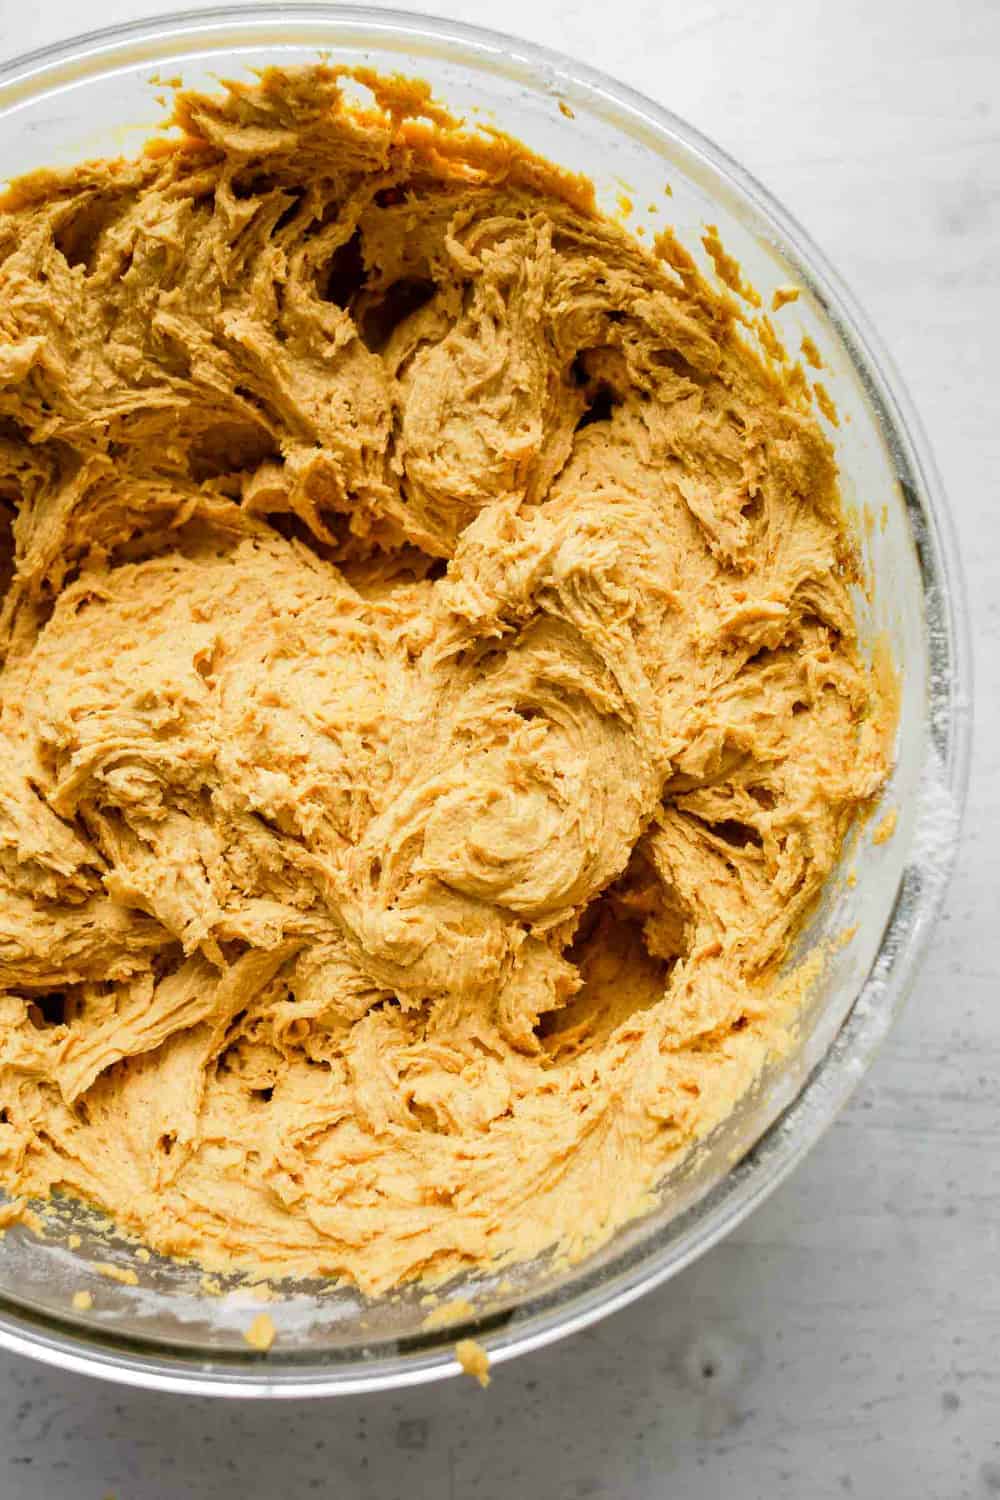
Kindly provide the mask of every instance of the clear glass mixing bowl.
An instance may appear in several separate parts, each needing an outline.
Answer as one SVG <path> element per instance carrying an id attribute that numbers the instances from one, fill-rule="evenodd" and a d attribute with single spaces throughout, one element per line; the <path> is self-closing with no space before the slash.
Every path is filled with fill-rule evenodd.
<path id="1" fill-rule="evenodd" d="M 305 64 L 322 51 L 329 59 L 421 75 L 458 114 L 506 128 L 547 157 L 594 179 L 602 206 L 615 213 L 620 194 L 664 209 L 647 227 L 672 221 L 687 247 L 697 251 L 705 224 L 713 222 L 767 302 L 777 284 L 796 283 L 803 295 L 779 317 L 793 347 L 807 333 L 822 351 L 841 421 L 830 433 L 837 447 L 846 504 L 881 520 L 859 529 L 875 589 L 872 601 L 857 599 L 868 638 L 886 637 L 902 676 L 898 760 L 884 803 L 900 812 L 896 835 L 877 847 L 866 832 L 846 855 L 857 883 L 834 879 L 799 949 L 856 925 L 854 940 L 836 949 L 802 1019 L 799 1049 L 770 1069 L 722 1127 L 662 1185 L 659 1205 L 572 1269 L 543 1259 L 498 1277 L 470 1277 L 448 1291 L 476 1309 L 457 1323 L 429 1332 L 419 1286 L 371 1304 L 349 1289 L 299 1281 L 268 1306 L 278 1337 L 268 1356 L 253 1352 L 242 1335 L 259 1306 L 235 1283 L 207 1296 L 198 1268 L 158 1260 L 139 1264 L 129 1244 L 107 1240 L 97 1216 L 64 1202 L 43 1239 L 15 1226 L 0 1241 L 0 1344 L 60 1366 L 147 1387 L 232 1395 L 305 1396 L 401 1386 L 456 1373 L 455 1339 L 475 1336 L 495 1364 L 581 1327 L 670 1277 L 729 1231 L 774 1189 L 826 1129 L 868 1066 L 908 991 L 940 904 L 957 844 L 969 749 L 970 667 L 961 576 L 945 500 L 918 421 L 867 320 L 800 227 L 750 176 L 689 126 L 655 104 L 587 67 L 520 41 L 452 22 L 359 7 L 284 4 L 177 15 L 91 34 L 21 59 L 0 70 L 0 175 L 135 150 L 163 114 L 156 77 L 203 86 L 269 63 Z M 95 1272 L 94 1261 L 136 1270 L 138 1285 L 122 1285 Z M 93 1309 L 74 1312 L 71 1298 L 78 1289 L 93 1293 Z"/>

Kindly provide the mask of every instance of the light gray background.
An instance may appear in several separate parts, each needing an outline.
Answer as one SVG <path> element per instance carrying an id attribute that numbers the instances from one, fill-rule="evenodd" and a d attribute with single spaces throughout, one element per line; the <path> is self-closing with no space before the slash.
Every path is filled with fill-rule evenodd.
<path id="1" fill-rule="evenodd" d="M 961 530 L 977 656 L 977 738 L 963 854 L 931 956 L 903 1019 L 850 1108 L 795 1176 L 732 1238 L 657 1293 L 570 1341 L 500 1369 L 488 1393 L 464 1379 L 403 1394 L 307 1404 L 224 1404 L 125 1391 L 0 1355 L 0 1500 L 218 1500 L 259 1495 L 500 1500 L 674 1497 L 809 1500 L 848 1496 L 943 1500 L 1000 1495 L 1000 1180 L 997 1095 L 1000 1066 L 998 650 L 1000 646 L 1000 3 L 990 0 L 568 0 L 427 0 L 439 12 L 512 30 L 598 65 L 686 116 L 749 167 L 799 216 L 860 296 L 899 362 L 929 430 Z M 105 0 L 90 8 L 71 0 L 0 0 L 0 54 L 7 56 L 92 25 L 155 13 L 143 0 Z"/>

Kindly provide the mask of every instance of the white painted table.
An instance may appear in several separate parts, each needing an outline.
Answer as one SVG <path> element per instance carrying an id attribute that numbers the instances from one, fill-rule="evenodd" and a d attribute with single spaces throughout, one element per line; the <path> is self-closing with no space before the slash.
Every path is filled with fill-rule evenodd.
<path id="1" fill-rule="evenodd" d="M 548 1 L 436 0 L 435 8 L 576 53 L 666 103 L 728 148 L 798 214 L 866 304 L 904 372 L 933 439 L 964 542 L 977 656 L 977 741 L 964 851 L 933 952 L 902 1021 L 851 1107 L 793 1179 L 731 1239 L 656 1294 L 572 1340 L 499 1370 L 487 1395 L 465 1379 L 394 1396 L 300 1405 L 223 1404 L 130 1392 L 0 1356 L 0 1497 L 4 1500 L 231 1500 L 244 1496 L 545 1498 L 812 1500 L 855 1495 L 880 1500 L 943 1500 L 1000 1495 L 1000 963 L 998 959 L 1000 770 L 1000 426 L 1000 5 L 994 0 L 733 0 Z M 0 53 L 11 55 L 82 27 L 151 13 L 144 0 L 107 0 L 90 11 L 69 0 L 26 6 L 0 0 Z"/>

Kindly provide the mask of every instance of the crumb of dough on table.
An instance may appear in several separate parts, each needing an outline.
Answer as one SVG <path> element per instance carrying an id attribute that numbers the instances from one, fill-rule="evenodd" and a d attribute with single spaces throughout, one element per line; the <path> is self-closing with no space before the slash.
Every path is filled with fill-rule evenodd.
<path id="1" fill-rule="evenodd" d="M 358 73 L 376 107 L 356 110 L 333 69 L 317 67 L 175 96 L 175 133 L 136 157 L 32 173 L 0 197 L 0 499 L 0 796 L 0 1185 L 19 1199 L 64 1194 L 95 1204 L 152 1250 L 221 1274 L 323 1276 L 379 1297 L 411 1281 L 511 1265 L 544 1253 L 576 1261 L 644 1209 L 662 1177 L 726 1116 L 792 1034 L 776 975 L 891 762 L 893 721 L 859 641 L 852 596 L 862 568 L 842 507 L 835 458 L 801 373 L 759 358 L 744 339 L 750 288 L 713 228 L 705 239 L 722 288 L 668 230 L 651 251 L 596 209 L 593 189 L 502 136 L 462 131 L 419 83 Z"/>
<path id="2" fill-rule="evenodd" d="M 272 1318 L 266 1313 L 260 1313 L 253 1320 L 243 1335 L 246 1342 L 254 1348 L 262 1352 L 268 1351 L 274 1342 L 276 1335 L 276 1330 Z"/>
<path id="3" fill-rule="evenodd" d="M 489 1357 L 485 1349 L 474 1339 L 462 1339 L 455 1344 L 455 1355 L 464 1373 L 477 1381 L 484 1390 L 491 1382 Z"/>
<path id="4" fill-rule="evenodd" d="M 78 1311 L 87 1311 L 92 1308 L 94 1299 L 91 1293 L 83 1288 L 74 1292 L 71 1300 L 73 1308 Z"/>

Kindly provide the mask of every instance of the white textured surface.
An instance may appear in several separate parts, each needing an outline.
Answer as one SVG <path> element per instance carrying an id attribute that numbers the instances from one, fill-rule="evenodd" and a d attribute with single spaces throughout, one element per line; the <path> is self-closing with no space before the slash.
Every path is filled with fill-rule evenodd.
<path id="1" fill-rule="evenodd" d="M 1000 962 L 998 958 L 1000 775 L 1000 395 L 996 349 L 1000 328 L 1000 9 L 995 0 L 746 0 L 719 7 L 704 0 L 551 0 L 544 6 L 521 0 L 437 0 L 437 9 L 570 51 L 668 104 L 744 161 L 799 216 L 860 296 L 898 360 L 929 430 L 961 530 L 977 654 L 977 740 L 963 854 L 934 947 L 904 1018 L 848 1111 L 795 1176 L 733 1237 L 661 1291 L 573 1340 L 499 1370 L 488 1394 L 464 1380 L 400 1395 L 301 1405 L 222 1404 L 127 1392 L 0 1355 L 0 1497 L 4 1500 L 230 1500 L 247 1495 L 366 1497 L 576 1497 L 805 1500 L 850 1496 L 944 1500 L 1000 1494 L 1000 1109 Z M 83 27 L 154 13 L 136 0 L 104 0 L 98 11 L 60 0 L 30 7 L 0 0 L 0 53 L 11 55 Z"/>

